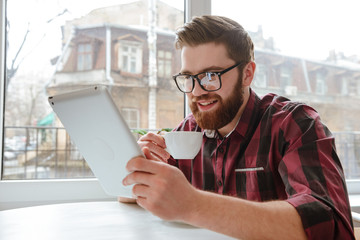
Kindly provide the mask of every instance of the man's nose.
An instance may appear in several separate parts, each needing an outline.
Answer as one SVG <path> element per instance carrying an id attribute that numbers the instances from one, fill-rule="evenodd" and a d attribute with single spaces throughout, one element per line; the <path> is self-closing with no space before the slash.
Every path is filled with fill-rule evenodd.
<path id="1" fill-rule="evenodd" d="M 207 93 L 207 91 L 203 90 L 198 81 L 195 79 L 194 83 L 194 87 L 192 93 L 194 96 L 198 96 L 203 95 Z"/>

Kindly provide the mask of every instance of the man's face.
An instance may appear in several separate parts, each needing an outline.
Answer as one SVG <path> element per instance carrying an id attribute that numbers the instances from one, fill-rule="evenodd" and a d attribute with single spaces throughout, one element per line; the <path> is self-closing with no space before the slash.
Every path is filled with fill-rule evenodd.
<path id="1" fill-rule="evenodd" d="M 222 75 L 221 76 L 222 87 L 214 92 L 208 92 L 202 89 L 196 80 L 193 92 L 187 94 L 189 101 L 189 105 L 196 120 L 200 127 L 204 129 L 219 129 L 230 123 L 234 118 L 243 102 L 242 77 L 237 67 Z M 184 46 L 182 49 L 182 66 L 181 73 L 184 73 L 194 75 L 205 71 L 212 72 L 219 72 L 235 64 L 235 61 L 231 59 L 227 56 L 227 52 L 225 46 L 221 44 L 208 43 L 194 47 Z"/>

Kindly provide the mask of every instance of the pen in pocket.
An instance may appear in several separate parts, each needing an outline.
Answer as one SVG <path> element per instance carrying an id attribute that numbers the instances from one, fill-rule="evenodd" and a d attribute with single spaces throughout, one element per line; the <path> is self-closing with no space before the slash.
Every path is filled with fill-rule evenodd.
<path id="1" fill-rule="evenodd" d="M 265 169 L 262 167 L 254 167 L 252 168 L 247 168 L 235 169 L 235 172 L 242 172 L 257 171 L 262 171 Z"/>

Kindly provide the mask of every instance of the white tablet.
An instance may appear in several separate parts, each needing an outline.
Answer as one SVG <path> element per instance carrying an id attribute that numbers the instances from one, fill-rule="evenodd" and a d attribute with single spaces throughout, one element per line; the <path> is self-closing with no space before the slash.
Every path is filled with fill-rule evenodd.
<path id="1" fill-rule="evenodd" d="M 113 100 L 110 94 L 105 86 L 95 86 L 90 88 L 49 97 L 49 102 L 55 112 L 67 131 L 70 137 L 75 144 L 104 189 L 107 194 L 115 196 L 131 197 L 131 187 L 125 187 L 122 183 L 123 178 L 128 174 L 125 168 L 127 162 L 132 158 L 143 154 L 128 126 L 122 117 Z"/>

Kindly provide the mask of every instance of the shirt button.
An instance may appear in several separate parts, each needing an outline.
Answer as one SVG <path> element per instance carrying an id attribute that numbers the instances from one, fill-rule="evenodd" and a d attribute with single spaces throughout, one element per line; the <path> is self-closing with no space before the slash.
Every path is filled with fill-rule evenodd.
<path id="1" fill-rule="evenodd" d="M 221 180 L 217 180 L 217 184 L 220 188 L 222 185 L 222 181 Z"/>
<path id="2" fill-rule="evenodd" d="M 219 148 L 218 150 L 221 154 L 222 152 L 223 154 L 224 150 L 223 148 Z"/>

